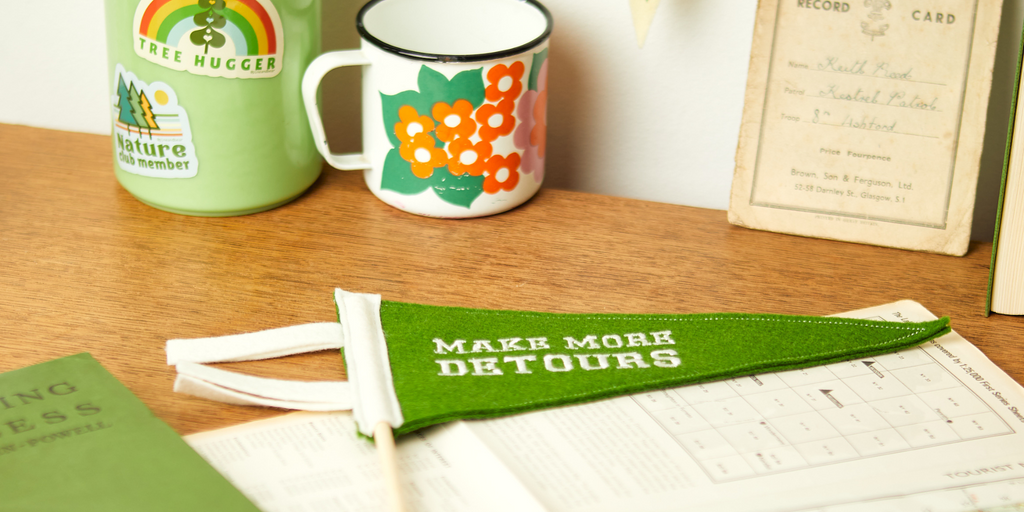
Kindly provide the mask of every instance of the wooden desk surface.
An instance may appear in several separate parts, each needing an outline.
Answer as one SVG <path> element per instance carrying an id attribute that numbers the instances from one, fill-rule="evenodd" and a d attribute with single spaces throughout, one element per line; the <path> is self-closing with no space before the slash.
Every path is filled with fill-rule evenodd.
<path id="1" fill-rule="evenodd" d="M 458 221 L 423 218 L 397 211 L 374 198 L 358 174 L 326 169 L 319 181 L 299 200 L 275 210 L 245 217 L 214 219 L 174 215 L 145 206 L 120 187 L 113 176 L 109 137 L 0 125 L 0 373 L 84 350 L 92 354 L 181 435 L 281 414 L 278 410 L 225 405 L 172 392 L 174 369 L 165 364 L 166 339 L 223 335 L 316 321 L 336 321 L 332 289 L 379 293 L 390 300 L 457 306 L 571 312 L 699 313 L 725 311 L 824 315 L 906 299 L 915 299 L 938 316 L 951 316 L 953 328 L 980 348 L 1019 382 L 1024 382 L 1024 317 L 983 316 L 991 244 L 972 244 L 967 256 L 960 258 L 752 231 L 727 224 L 725 212 L 547 189 L 525 205 L 495 217 Z M 311 380 L 344 379 L 343 363 L 337 352 L 329 352 L 224 366 L 258 375 Z"/>

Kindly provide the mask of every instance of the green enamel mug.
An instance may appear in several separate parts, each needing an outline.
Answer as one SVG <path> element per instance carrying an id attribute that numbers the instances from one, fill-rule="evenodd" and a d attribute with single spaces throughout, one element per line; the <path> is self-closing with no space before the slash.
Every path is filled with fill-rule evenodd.
<path id="1" fill-rule="evenodd" d="M 318 177 L 323 163 L 314 144 L 299 89 L 305 68 L 320 53 L 321 0 L 105 0 L 113 152 L 115 177 L 126 190 L 145 204 L 170 212 L 200 216 L 231 216 L 261 212 L 289 202 L 301 195 Z"/>

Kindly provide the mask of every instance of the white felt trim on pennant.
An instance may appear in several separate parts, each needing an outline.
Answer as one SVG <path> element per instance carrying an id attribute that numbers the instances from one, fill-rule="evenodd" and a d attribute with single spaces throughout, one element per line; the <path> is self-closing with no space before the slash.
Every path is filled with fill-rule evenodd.
<path id="1" fill-rule="evenodd" d="M 325 322 L 298 325 L 242 334 L 208 338 L 184 339 L 173 339 L 168 341 L 166 347 L 168 365 L 176 365 L 183 362 L 201 363 L 243 361 L 274 358 L 294 354 L 341 348 L 343 341 L 341 324 L 334 322 Z"/>
<path id="2" fill-rule="evenodd" d="M 404 420 L 394 388 L 386 344 L 380 318 L 381 295 L 352 293 L 336 288 L 335 298 L 343 331 L 347 376 L 351 386 L 354 418 L 362 435 L 371 436 L 377 423 L 385 420 L 394 428 L 401 426 Z"/>
<path id="3" fill-rule="evenodd" d="M 193 363 L 181 363 L 175 366 L 179 374 L 201 380 L 214 385 L 250 395 L 284 401 L 299 402 L 316 402 L 337 404 L 337 410 L 351 410 L 351 394 L 349 382 L 339 381 L 293 381 L 252 376 Z"/>
<path id="4" fill-rule="evenodd" d="M 174 391 L 212 400 L 235 405 L 258 406 L 272 407 L 296 410 L 317 411 L 328 411 L 349 410 L 338 403 L 308 402 L 296 402 L 255 396 L 225 388 L 188 375 L 179 374 L 175 380 Z"/>

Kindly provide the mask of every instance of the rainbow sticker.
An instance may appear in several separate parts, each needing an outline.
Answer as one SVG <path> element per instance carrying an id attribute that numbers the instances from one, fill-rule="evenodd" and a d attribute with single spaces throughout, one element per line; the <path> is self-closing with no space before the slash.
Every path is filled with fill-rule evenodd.
<path id="1" fill-rule="evenodd" d="M 280 17 L 270 0 L 143 0 L 137 7 L 133 23 L 136 54 L 149 61 L 168 68 L 206 76 L 233 78 L 269 78 L 277 75 L 281 68 L 284 42 Z"/>

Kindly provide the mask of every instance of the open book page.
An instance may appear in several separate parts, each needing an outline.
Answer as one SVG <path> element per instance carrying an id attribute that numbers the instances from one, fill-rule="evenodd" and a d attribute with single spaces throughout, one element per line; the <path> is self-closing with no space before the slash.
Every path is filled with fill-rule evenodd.
<path id="1" fill-rule="evenodd" d="M 1006 512 L 1019 511 L 1024 500 L 1024 479 L 1009 479 L 1001 481 L 954 487 L 916 493 L 884 497 L 804 509 L 795 512 Z"/>
<path id="2" fill-rule="evenodd" d="M 320 413 L 300 412 L 223 429 L 187 436 L 186 441 L 203 457 L 264 512 L 379 511 L 387 501 L 378 458 L 372 441 L 357 437 L 355 425 L 350 412 Z M 544 510 L 507 470 L 462 423 L 457 422 L 406 435 L 398 440 L 399 469 L 404 479 L 404 494 L 410 511 L 502 511 L 531 512 Z"/>
<path id="3" fill-rule="evenodd" d="M 695 510 L 847 510 L 839 505 L 942 490 L 965 493 L 964 488 L 1024 476 L 1024 390 L 962 337 L 953 332 L 933 342 L 898 353 L 794 371 L 760 375 L 630 396 L 579 406 L 559 408 L 496 420 L 466 422 L 549 510 L 572 511 L 639 510 Z M 935 318 L 918 303 L 905 301 L 842 315 L 896 321 L 921 321 Z M 925 510 L 921 508 L 884 508 L 872 510 Z"/>
<path id="4" fill-rule="evenodd" d="M 1024 478 L 1012 478 L 1002 481 L 971 485 L 965 485 L 924 492 L 859 501 L 804 510 L 799 512 L 981 512 L 1004 512 L 1019 511 L 1024 500 Z"/>

